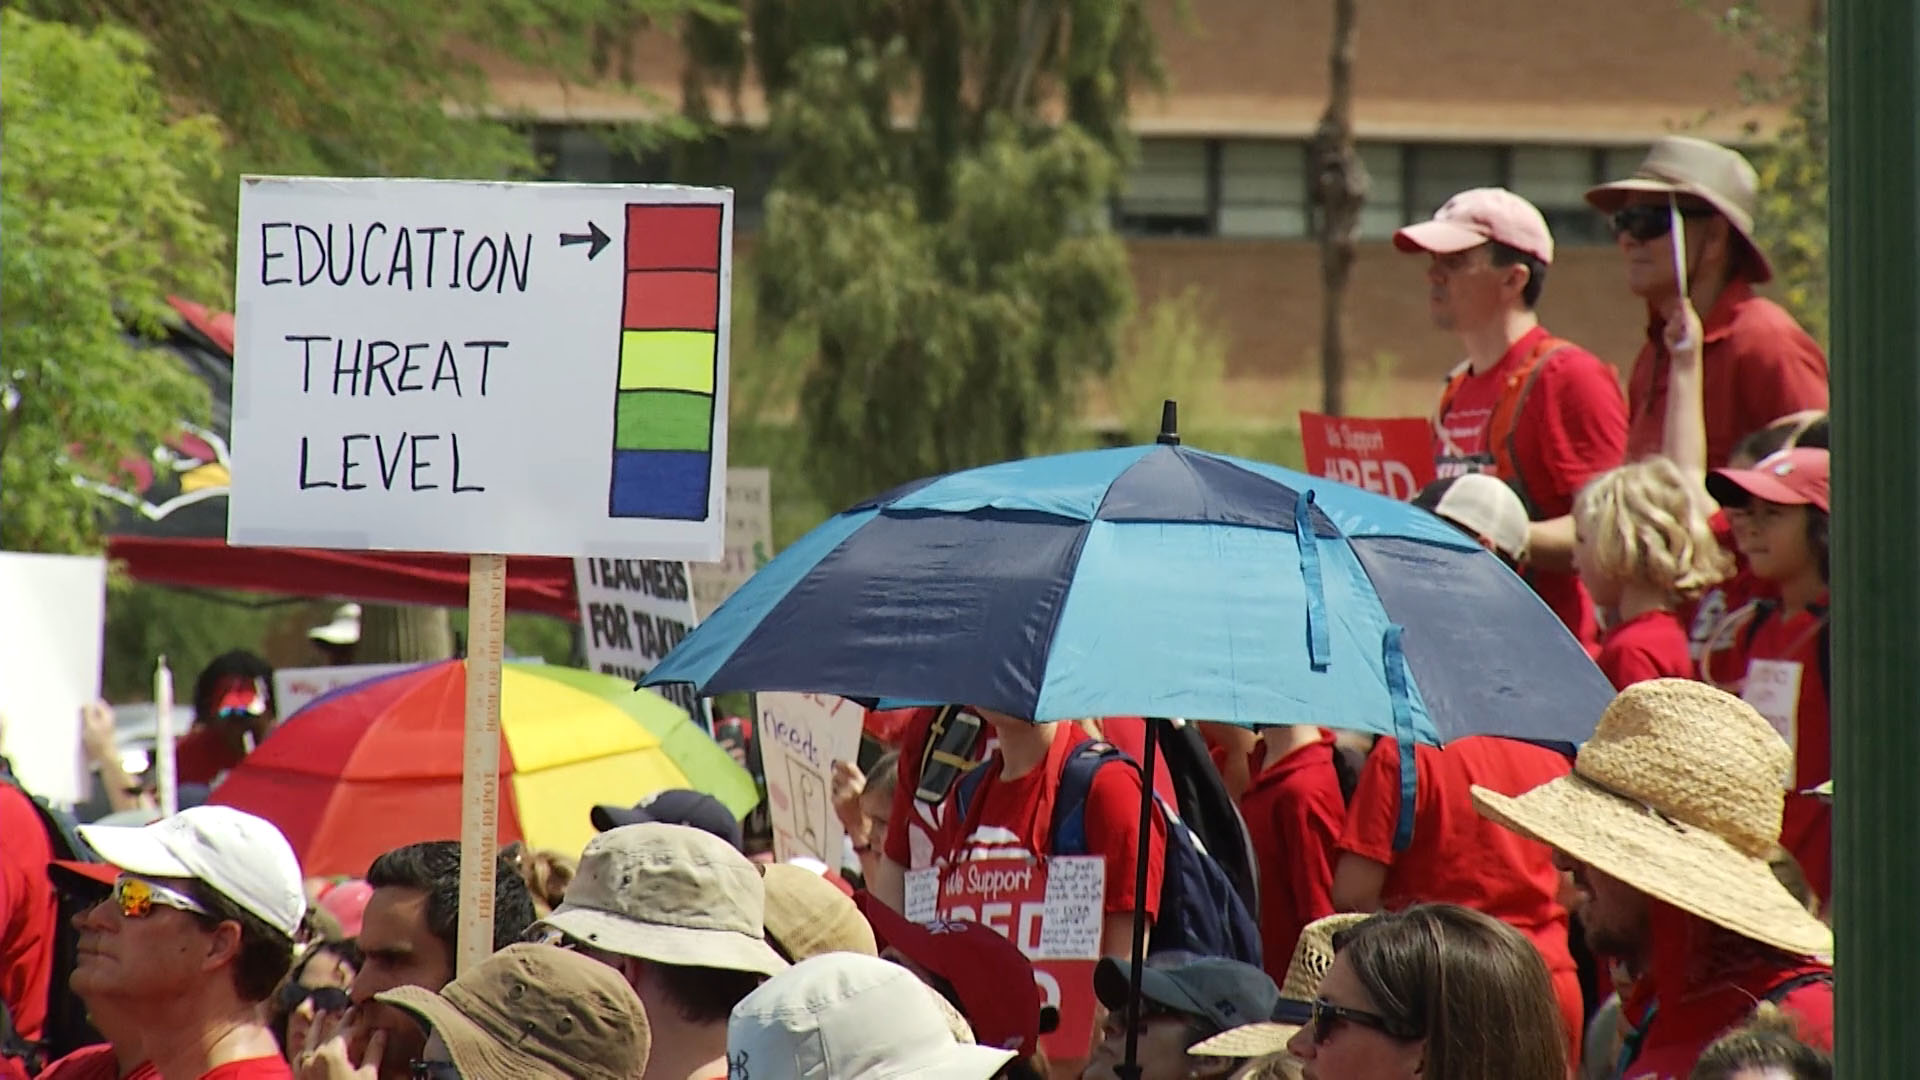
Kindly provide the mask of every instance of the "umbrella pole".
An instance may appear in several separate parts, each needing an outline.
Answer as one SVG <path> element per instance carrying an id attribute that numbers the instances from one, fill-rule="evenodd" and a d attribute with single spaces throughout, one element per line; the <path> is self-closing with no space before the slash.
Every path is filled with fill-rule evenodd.
<path id="1" fill-rule="evenodd" d="M 1151 826 L 1155 803 L 1155 774 L 1160 736 L 1166 720 L 1148 717 L 1142 776 L 1142 789 L 1134 884 L 1135 907 L 1133 912 L 1125 1054 L 1117 1070 L 1118 1080 L 1141 1080 L 1142 1070 L 1137 1058 L 1142 1006 L 1142 984 L 1148 928 L 1145 907 L 1151 846 Z"/>
<path id="2" fill-rule="evenodd" d="M 506 605 L 506 559 L 504 555 L 476 554 L 471 556 L 469 592 L 469 636 L 466 660 L 466 689 L 461 821 L 461 849 L 457 973 L 465 973 L 493 953 L 498 826 L 501 673 Z"/>

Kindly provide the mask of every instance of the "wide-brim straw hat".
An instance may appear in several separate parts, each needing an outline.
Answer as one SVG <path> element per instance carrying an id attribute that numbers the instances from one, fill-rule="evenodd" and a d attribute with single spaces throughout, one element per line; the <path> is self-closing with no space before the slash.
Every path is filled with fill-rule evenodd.
<path id="1" fill-rule="evenodd" d="M 1754 264 L 1751 276 L 1756 283 L 1771 280 L 1772 268 L 1754 235 L 1754 220 L 1758 197 L 1758 175 L 1744 156 L 1733 150 L 1702 139 L 1675 135 L 1657 140 L 1632 176 L 1596 186 L 1585 193 L 1587 202 L 1603 213 L 1612 214 L 1624 205 L 1630 193 L 1639 192 L 1694 196 L 1706 202 L 1730 223 L 1752 253 Z"/>
<path id="2" fill-rule="evenodd" d="M 1334 960 L 1333 938 L 1339 932 L 1365 921 L 1370 916 L 1360 913 L 1343 913 L 1316 919 L 1302 929 L 1280 987 L 1281 1008 L 1307 1006 L 1318 996 L 1320 983 Z M 1189 1051 L 1189 1055 L 1237 1058 L 1258 1058 L 1283 1051 L 1302 1025 L 1293 1023 L 1261 1022 L 1233 1028 L 1194 1045 Z"/>
<path id="3" fill-rule="evenodd" d="M 1777 842 L 1792 751 L 1765 719 L 1743 700 L 1691 680 L 1661 679 L 1636 684 L 1621 692 L 1604 713 L 1592 739 L 1580 749 L 1573 773 L 1512 798 L 1476 785 L 1470 794 L 1480 814 L 1694 916 L 1799 957 L 1831 956 L 1832 932 L 1779 883 L 1768 863 Z"/>

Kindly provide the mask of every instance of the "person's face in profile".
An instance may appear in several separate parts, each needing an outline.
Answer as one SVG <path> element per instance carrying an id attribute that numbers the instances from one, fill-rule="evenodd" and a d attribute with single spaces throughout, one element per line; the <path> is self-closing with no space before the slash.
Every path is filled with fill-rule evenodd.
<path id="1" fill-rule="evenodd" d="M 382 1078 L 407 1077 L 411 1061 L 420 1055 L 426 1038 L 419 1024 L 405 1012 L 373 999 L 376 994 L 402 986 L 417 986 L 438 992 L 453 978 L 455 961 L 442 941 L 430 931 L 427 919 L 428 894 L 423 890 L 392 886 L 375 889 L 368 900 L 358 941 L 362 954 L 362 965 L 351 982 L 352 1020 L 357 1032 L 353 1049 L 357 1060 L 374 1030 L 386 1032 L 386 1050 L 379 1068 Z"/>

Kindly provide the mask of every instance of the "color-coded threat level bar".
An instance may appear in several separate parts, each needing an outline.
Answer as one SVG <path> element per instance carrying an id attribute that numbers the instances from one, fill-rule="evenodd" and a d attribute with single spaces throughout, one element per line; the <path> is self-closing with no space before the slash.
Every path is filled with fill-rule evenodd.
<path id="1" fill-rule="evenodd" d="M 718 363 L 718 326 L 723 207 L 717 205 L 631 204 L 626 207 L 625 274 L 609 509 L 611 517 L 702 520 L 708 517 Z"/>

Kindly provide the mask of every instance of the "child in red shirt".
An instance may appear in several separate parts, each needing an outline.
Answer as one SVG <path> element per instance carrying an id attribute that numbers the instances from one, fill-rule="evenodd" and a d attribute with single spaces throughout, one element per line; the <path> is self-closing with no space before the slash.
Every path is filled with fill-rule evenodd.
<path id="1" fill-rule="evenodd" d="M 1613 613 L 1596 661 L 1618 689 L 1652 678 L 1694 678 L 1695 668 L 1687 628 L 1677 612 L 1685 601 L 1731 574 L 1732 562 L 1712 535 L 1705 498 L 1672 461 L 1657 456 L 1611 470 L 1592 481 L 1576 499 L 1573 512 L 1576 533 L 1575 566 L 1598 608 Z"/>
<path id="2" fill-rule="evenodd" d="M 1334 849 L 1343 829 L 1346 807 L 1334 761 L 1334 735 L 1316 727 L 1273 727 L 1262 732 L 1250 759 L 1252 778 L 1240 806 L 1256 856 L 1260 883 L 1259 924 L 1265 968 L 1277 983 L 1283 982 L 1298 938 L 1307 923 L 1335 913 L 1332 895 Z"/>
<path id="3" fill-rule="evenodd" d="M 1744 633 L 1746 672 L 1741 694 L 1793 746 L 1795 767 L 1785 806 L 1781 842 L 1795 857 L 1824 905 L 1831 896 L 1830 806 L 1822 799 L 1802 793 L 1831 779 L 1828 667 L 1829 553 L 1827 536 L 1830 507 L 1829 454 L 1824 449 L 1796 448 L 1771 455 L 1751 469 L 1720 469 L 1709 476 L 1708 489 L 1729 511 L 1738 545 L 1756 576 L 1778 588 L 1778 601 L 1761 605 Z"/>

